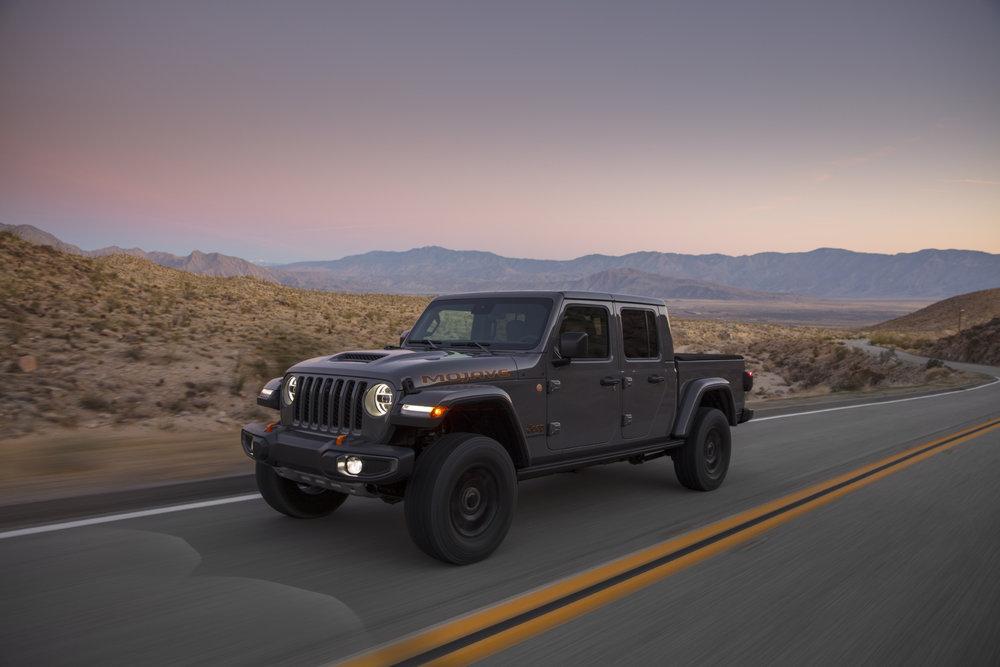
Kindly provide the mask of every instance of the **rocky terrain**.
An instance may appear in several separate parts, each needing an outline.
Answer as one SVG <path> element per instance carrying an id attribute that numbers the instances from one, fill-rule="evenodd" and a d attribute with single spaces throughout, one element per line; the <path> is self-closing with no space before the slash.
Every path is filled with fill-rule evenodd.
<path id="1" fill-rule="evenodd" d="M 959 333 L 944 337 L 923 346 L 920 351 L 925 355 L 941 359 L 1000 366 L 1000 316 L 989 321 L 964 329 Z"/>

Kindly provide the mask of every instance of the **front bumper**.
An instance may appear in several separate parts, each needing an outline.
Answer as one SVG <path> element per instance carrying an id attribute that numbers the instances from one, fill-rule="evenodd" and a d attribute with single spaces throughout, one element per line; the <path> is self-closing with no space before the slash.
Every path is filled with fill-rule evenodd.
<path id="1" fill-rule="evenodd" d="M 241 432 L 241 443 L 244 451 L 251 459 L 271 466 L 281 475 L 298 482 L 331 488 L 350 493 L 356 493 L 370 485 L 384 485 L 408 479 L 412 472 L 415 458 L 413 449 L 370 442 L 358 436 L 346 438 L 341 445 L 337 445 L 335 437 L 291 430 L 279 425 L 268 432 L 265 423 L 255 422 L 245 425 Z M 350 456 L 360 458 L 363 463 L 362 471 L 356 475 L 348 475 L 337 462 Z"/>

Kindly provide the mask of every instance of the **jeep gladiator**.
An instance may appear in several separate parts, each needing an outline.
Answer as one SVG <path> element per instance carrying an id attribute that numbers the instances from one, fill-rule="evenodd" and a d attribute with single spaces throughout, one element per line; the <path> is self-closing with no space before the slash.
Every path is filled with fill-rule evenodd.
<path id="1" fill-rule="evenodd" d="M 262 497 L 276 511 L 295 518 L 317 518 L 335 511 L 350 494 L 403 502 L 407 528 L 414 542 L 425 552 L 449 563 L 464 564 L 484 559 L 502 543 L 514 516 L 518 480 L 619 461 L 638 463 L 670 455 L 679 483 L 693 490 L 710 491 L 723 484 L 731 460 L 731 428 L 753 417 L 744 400 L 754 381 L 740 355 L 674 354 L 666 304 L 658 299 L 574 291 L 452 294 L 434 299 L 397 346 L 322 356 L 298 363 L 265 385 L 256 402 L 279 412 L 274 422 L 247 424 L 241 431 L 242 448 L 256 464 L 256 481 Z"/>

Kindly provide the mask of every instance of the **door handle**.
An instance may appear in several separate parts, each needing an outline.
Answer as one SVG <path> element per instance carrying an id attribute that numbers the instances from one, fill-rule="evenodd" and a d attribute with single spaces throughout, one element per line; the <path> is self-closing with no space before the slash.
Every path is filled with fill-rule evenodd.
<path id="1" fill-rule="evenodd" d="M 610 376 L 602 378 L 600 382 L 602 386 L 612 386 L 620 384 L 622 382 L 620 378 L 617 378 Z"/>
<path id="2" fill-rule="evenodd" d="M 667 379 L 665 376 L 657 375 L 652 375 L 647 378 L 649 382 L 654 384 L 663 382 Z"/>

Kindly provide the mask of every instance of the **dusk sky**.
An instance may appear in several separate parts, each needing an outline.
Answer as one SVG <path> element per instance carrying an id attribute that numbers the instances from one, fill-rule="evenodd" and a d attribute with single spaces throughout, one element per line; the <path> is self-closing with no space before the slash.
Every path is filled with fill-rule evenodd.
<path id="1" fill-rule="evenodd" d="M 738 254 L 834 247 L 893 253 L 929 247 L 1000 251 L 1000 1 L 876 2 L 453 2 L 61 2 L 0 0 L 0 223 L 36 225 L 86 249 L 113 244 L 184 253 L 196 248 L 270 261 L 334 258 L 369 250 L 435 245 L 529 257 L 566 258 L 594 252 L 617 254 L 639 250 Z"/>

